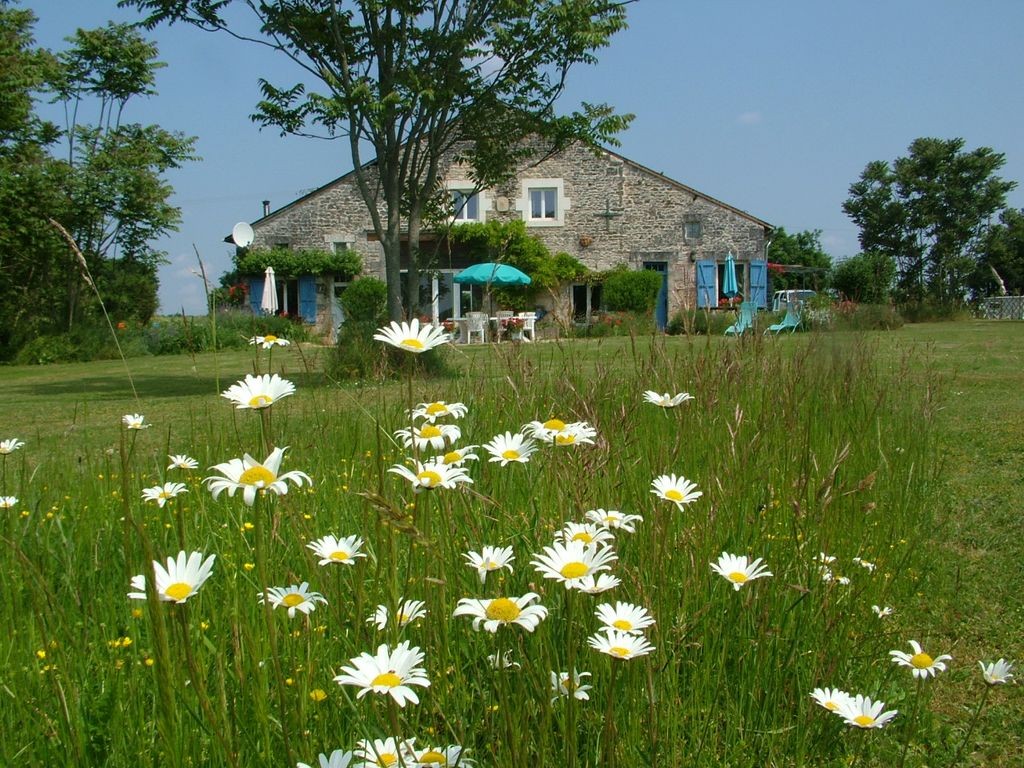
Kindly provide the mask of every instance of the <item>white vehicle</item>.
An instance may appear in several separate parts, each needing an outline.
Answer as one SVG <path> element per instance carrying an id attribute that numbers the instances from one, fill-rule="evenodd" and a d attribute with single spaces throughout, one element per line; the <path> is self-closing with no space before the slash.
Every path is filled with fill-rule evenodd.
<path id="1" fill-rule="evenodd" d="M 816 295 L 816 291 L 812 290 L 783 290 L 774 292 L 772 304 L 772 311 L 777 312 L 785 309 L 788 303 L 795 302 L 801 305 Z"/>

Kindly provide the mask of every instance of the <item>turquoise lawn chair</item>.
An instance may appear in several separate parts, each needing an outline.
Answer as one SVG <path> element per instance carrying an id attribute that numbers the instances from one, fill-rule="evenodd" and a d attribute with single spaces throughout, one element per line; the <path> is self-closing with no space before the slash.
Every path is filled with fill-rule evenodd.
<path id="1" fill-rule="evenodd" d="M 725 335 L 742 335 L 744 332 L 753 327 L 757 307 L 754 302 L 741 302 L 739 309 L 739 319 L 725 330 Z"/>
<path id="2" fill-rule="evenodd" d="M 780 323 L 770 325 L 765 332 L 765 336 L 769 333 L 777 334 L 785 330 L 793 332 L 800 326 L 801 322 L 800 302 L 788 302 L 785 316 Z"/>

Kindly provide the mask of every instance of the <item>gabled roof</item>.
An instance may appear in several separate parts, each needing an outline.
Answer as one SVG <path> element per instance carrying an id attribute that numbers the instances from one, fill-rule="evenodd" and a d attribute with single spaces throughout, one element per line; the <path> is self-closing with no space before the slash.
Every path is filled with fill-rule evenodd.
<path id="1" fill-rule="evenodd" d="M 667 184 L 672 187 L 725 209 L 765 229 L 774 230 L 773 225 L 746 212 L 649 168 L 605 147 L 598 147 L 600 151 L 619 160 L 643 173 Z M 273 219 L 294 207 L 346 181 L 356 173 L 355 168 L 292 201 L 250 223 L 257 225 Z M 369 168 L 376 164 L 376 158 L 364 164 L 363 169 Z M 232 242 L 230 234 L 223 241 Z"/>

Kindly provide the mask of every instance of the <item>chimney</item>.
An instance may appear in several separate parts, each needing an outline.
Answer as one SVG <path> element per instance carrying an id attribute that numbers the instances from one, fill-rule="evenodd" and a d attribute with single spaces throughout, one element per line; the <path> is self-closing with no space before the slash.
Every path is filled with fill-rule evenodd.
<path id="1" fill-rule="evenodd" d="M 262 200 L 263 214 L 264 218 L 270 214 L 270 200 Z"/>

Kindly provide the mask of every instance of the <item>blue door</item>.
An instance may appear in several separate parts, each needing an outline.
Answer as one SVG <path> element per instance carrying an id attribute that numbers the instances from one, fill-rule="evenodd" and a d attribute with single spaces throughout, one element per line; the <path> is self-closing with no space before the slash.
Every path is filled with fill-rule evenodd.
<path id="1" fill-rule="evenodd" d="M 667 261 L 645 261 L 643 264 L 643 269 L 658 272 L 662 274 L 662 281 L 657 298 L 655 308 L 655 320 L 658 330 L 664 330 L 667 324 L 668 319 L 667 314 L 667 290 L 668 284 L 667 265 Z"/>
<path id="2" fill-rule="evenodd" d="M 708 309 L 717 307 L 718 303 L 717 269 L 716 262 L 712 260 L 698 260 L 696 266 L 697 308 Z"/>

